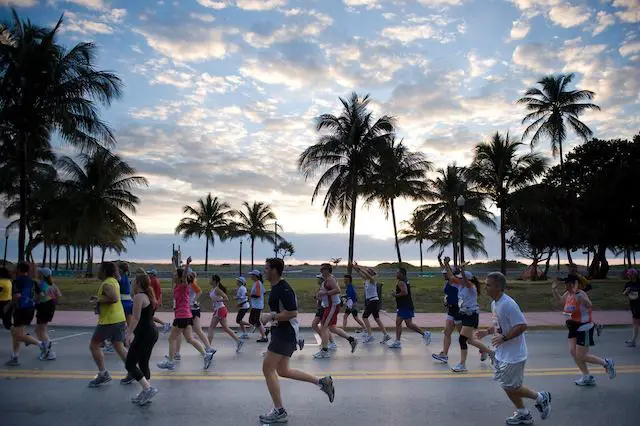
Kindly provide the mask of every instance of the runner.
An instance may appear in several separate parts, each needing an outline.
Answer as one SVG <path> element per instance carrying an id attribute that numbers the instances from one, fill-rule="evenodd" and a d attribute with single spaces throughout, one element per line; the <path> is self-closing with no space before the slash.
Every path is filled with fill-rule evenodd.
<path id="1" fill-rule="evenodd" d="M 625 345 L 628 347 L 636 347 L 636 342 L 640 325 L 640 283 L 638 270 L 632 268 L 627 270 L 626 274 L 630 281 L 625 284 L 625 287 L 623 293 L 629 301 L 629 304 L 632 316 L 632 325 L 633 329 L 632 336 L 630 340 L 625 341 Z"/>
<path id="2" fill-rule="evenodd" d="M 318 293 L 322 287 L 324 280 L 322 274 L 316 275 L 318 288 L 314 297 L 316 301 L 316 313 L 314 318 L 312 322 L 312 328 L 315 333 L 319 336 L 321 336 L 321 327 L 322 317 L 324 312 L 324 308 L 322 306 L 322 297 L 318 295 Z M 331 335 L 330 333 L 328 349 L 331 350 L 337 350 L 337 346 L 334 341 L 332 333 Z"/>
<path id="3" fill-rule="evenodd" d="M 40 360 L 56 360 L 56 355 L 51 349 L 51 343 L 48 334 L 48 323 L 52 321 L 58 300 L 62 295 L 59 289 L 53 281 L 51 268 L 40 268 L 39 273 L 40 283 L 39 281 L 40 292 L 36 297 L 36 319 L 37 323 L 35 327 L 35 333 L 38 339 L 43 342 L 50 349 L 46 358 L 41 354 Z"/>
<path id="4" fill-rule="evenodd" d="M 104 355 L 100 345 L 106 340 L 110 341 L 115 351 L 124 363 L 126 359 L 127 352 L 124 346 L 125 334 L 125 315 L 119 292 L 120 288 L 118 280 L 118 267 L 112 262 L 104 262 L 99 267 L 98 278 L 103 281 L 100 286 L 97 295 L 91 297 L 89 301 L 96 304 L 96 310 L 99 316 L 97 325 L 91 340 L 89 348 L 98 369 L 98 374 L 88 385 L 92 388 L 99 387 L 112 381 L 112 379 L 104 364 Z"/>
<path id="5" fill-rule="evenodd" d="M 460 334 L 461 324 L 459 313 L 459 309 L 458 288 L 450 283 L 448 277 L 448 273 L 442 260 L 440 253 L 438 257 L 439 264 L 442 269 L 443 278 L 445 279 L 444 292 L 445 296 L 444 303 L 447 312 L 445 318 L 445 327 L 443 333 L 443 350 L 438 354 L 432 354 L 432 358 L 443 363 L 448 363 L 448 353 L 451 343 L 451 336 L 455 328 Z"/>
<path id="6" fill-rule="evenodd" d="M 0 317 L 6 330 L 11 330 L 11 321 L 12 305 L 11 301 L 12 297 L 12 289 L 11 274 L 8 269 L 4 267 L 0 267 Z"/>
<path id="7" fill-rule="evenodd" d="M 250 292 L 250 307 L 251 305 L 249 320 L 250 325 L 259 330 L 261 338 L 256 341 L 259 343 L 268 343 L 268 338 L 266 337 L 265 330 L 260 320 L 261 313 L 264 308 L 264 299 L 265 289 L 262 280 L 262 275 L 258 270 L 254 270 L 249 273 L 249 277 L 253 282 Z"/>
<path id="8" fill-rule="evenodd" d="M 246 332 L 246 327 L 252 326 L 251 324 L 243 320 L 245 316 L 249 310 L 250 306 L 247 293 L 246 283 L 246 279 L 243 277 L 237 277 L 236 282 L 237 288 L 235 297 L 236 305 L 239 310 L 236 316 L 236 322 L 240 328 L 241 332 L 239 338 L 248 340 L 249 336 Z"/>
<path id="9" fill-rule="evenodd" d="M 328 345 L 330 333 L 337 335 L 348 341 L 351 347 L 351 353 L 355 352 L 357 345 L 357 341 L 354 337 L 350 336 L 341 329 L 336 326 L 339 312 L 340 296 L 340 288 L 335 278 L 332 274 L 332 266 L 325 262 L 321 267 L 320 271 L 324 281 L 318 293 L 322 301 L 322 305 L 324 309 L 321 321 L 320 334 L 322 340 L 321 345 L 321 350 L 314 354 L 315 359 L 329 358 Z"/>
<path id="10" fill-rule="evenodd" d="M 141 406 L 151 402 L 151 400 L 158 392 L 156 388 L 151 386 L 150 382 L 151 374 L 149 366 L 149 362 L 154 346 L 158 339 L 158 332 L 155 327 L 153 319 L 157 300 L 148 275 L 141 268 L 136 275 L 134 284 L 133 313 L 133 320 L 125 338 L 129 345 L 125 366 L 128 372 L 138 383 L 141 387 L 141 392 L 131 399 L 132 402 Z"/>
<path id="11" fill-rule="evenodd" d="M 271 341 L 266 355 L 263 362 L 263 372 L 274 406 L 273 410 L 268 414 L 259 416 L 259 420 L 265 424 L 287 423 L 288 414 L 283 405 L 280 388 L 279 377 L 311 383 L 317 386 L 329 397 L 329 401 L 333 403 L 335 392 L 332 376 L 318 378 L 302 371 L 290 368 L 290 358 L 296 350 L 296 334 L 289 321 L 297 316 L 297 307 L 295 293 L 289 284 L 281 278 L 284 268 L 283 259 L 266 259 L 265 270 L 265 275 L 272 287 L 269 297 L 270 313 L 263 313 L 260 321 L 264 324 L 271 322 Z"/>
<path id="12" fill-rule="evenodd" d="M 578 269 L 578 265 L 572 263 L 567 265 L 568 269 L 568 275 L 575 275 L 578 279 L 579 285 L 578 283 L 578 288 L 583 291 L 588 295 L 593 288 L 586 277 L 579 273 Z M 602 324 L 597 324 L 594 320 L 594 328 L 596 333 L 599 338 L 604 328 Z"/>
<path id="13" fill-rule="evenodd" d="M 344 298 L 346 307 L 345 312 L 343 318 L 343 328 L 347 328 L 347 321 L 350 315 L 353 316 L 354 320 L 358 323 L 363 330 L 366 328 L 364 323 L 358 317 L 358 310 L 356 306 L 357 300 L 357 293 L 353 285 L 352 280 L 352 276 L 346 273 L 343 278 L 343 282 L 345 286 L 345 294 Z"/>
<path id="14" fill-rule="evenodd" d="M 131 327 L 130 326 L 133 320 L 133 302 L 131 294 L 131 284 L 129 280 L 129 264 L 126 262 L 121 262 L 117 265 L 119 266 L 120 279 L 119 277 L 120 296 L 126 319 L 127 327 Z"/>
<path id="15" fill-rule="evenodd" d="M 150 285 L 156 298 L 155 307 L 156 310 L 162 307 L 162 291 L 160 281 L 157 276 L 157 272 L 154 268 L 149 270 L 145 272 L 150 278 Z M 171 324 L 163 322 L 160 318 L 154 315 L 153 319 L 154 323 L 162 325 L 162 332 L 165 333 L 169 332 L 171 328 Z"/>
<path id="16" fill-rule="evenodd" d="M 590 375 L 587 364 L 601 365 L 606 371 L 610 379 L 615 378 L 616 374 L 615 364 L 613 360 L 605 358 L 603 359 L 589 354 L 589 347 L 595 344 L 593 340 L 594 326 L 592 319 L 592 303 L 584 291 L 578 289 L 579 278 L 571 274 L 565 280 L 565 291 L 561 296 L 558 291 L 559 284 L 557 280 L 553 282 L 552 291 L 555 300 L 564 305 L 564 315 L 569 319 L 565 322 L 569 331 L 568 337 L 570 352 L 576 364 L 584 375 L 574 383 L 579 386 L 594 386 L 596 382 L 595 377 Z"/>
<path id="17" fill-rule="evenodd" d="M 445 257 L 444 262 L 448 281 L 458 288 L 459 308 L 459 319 L 462 327 L 460 331 L 459 343 L 461 350 L 461 361 L 455 366 L 451 368 L 452 371 L 458 373 L 467 371 L 466 363 L 468 352 L 468 344 L 477 348 L 483 353 L 486 353 L 493 357 L 493 352 L 474 336 L 474 330 L 477 330 L 479 323 L 479 314 L 480 310 L 478 302 L 479 287 L 480 283 L 471 272 L 464 270 L 465 265 L 460 265 L 460 275 L 456 277 L 453 273 L 449 264 L 451 258 Z"/>
<path id="18" fill-rule="evenodd" d="M 396 340 L 388 347 L 393 348 L 401 348 L 402 323 L 404 322 L 408 328 L 421 335 L 426 345 L 429 345 L 431 341 L 431 332 L 421 330 L 418 326 L 413 323 L 412 319 L 415 315 L 410 286 L 407 277 L 407 271 L 403 268 L 399 268 L 396 275 L 396 288 L 393 295 L 396 299 L 397 308 L 396 327 Z"/>
<path id="19" fill-rule="evenodd" d="M 6 366 L 20 366 L 18 358 L 21 343 L 36 345 L 41 349 L 40 357 L 45 358 L 47 357 L 51 347 L 51 343 L 42 342 L 27 334 L 25 328 L 31 324 L 35 313 L 35 296 L 40 293 L 40 289 L 36 282 L 31 278 L 30 273 L 32 268 L 27 262 L 20 262 L 17 264 L 16 277 L 12 284 L 13 314 L 13 326 L 11 329 L 13 351 L 10 360 L 5 363 Z"/>
<path id="20" fill-rule="evenodd" d="M 209 341 L 201 326 L 201 311 L 199 303 L 199 298 L 202 293 L 202 290 L 197 283 L 197 276 L 195 272 L 190 272 L 187 276 L 187 280 L 189 287 L 189 300 L 191 312 L 193 320 L 193 330 L 200 340 L 200 341 L 204 346 L 206 352 L 215 353 L 215 350 L 211 346 Z M 178 338 L 178 344 L 176 349 L 176 353 L 180 352 L 181 341 Z"/>
<path id="21" fill-rule="evenodd" d="M 376 276 L 377 275 L 375 269 L 371 268 L 363 268 L 354 261 L 354 268 L 358 273 L 360 277 L 364 280 L 365 306 L 362 317 L 367 334 L 364 340 L 364 343 L 369 343 L 373 341 L 371 325 L 368 317 L 372 315 L 383 335 L 383 337 L 380 343 L 385 344 L 392 338 L 387 332 L 381 319 L 379 314 L 380 308 L 380 300 L 377 287 Z"/>
<path id="22" fill-rule="evenodd" d="M 547 419 L 551 413 L 551 394 L 547 392 L 537 392 L 523 385 L 525 366 L 528 355 L 526 342 L 524 333 L 527 329 L 527 322 L 517 303 L 509 296 L 505 292 L 507 281 L 504 275 L 498 272 L 488 274 L 486 282 L 488 295 L 492 298 L 491 308 L 494 315 L 494 325 L 490 328 L 476 333 L 479 340 L 490 334 L 494 335 L 491 343 L 495 346 L 495 366 L 496 370 L 494 380 L 498 382 L 514 405 L 517 411 L 510 417 L 505 420 L 508 425 L 531 425 L 534 421 L 532 415 L 523 403 L 523 398 L 531 399 L 536 401 L 535 407 L 539 411 L 542 420 Z"/>
<path id="23" fill-rule="evenodd" d="M 219 323 L 222 328 L 236 343 L 236 353 L 239 353 L 244 343 L 228 326 L 227 318 L 228 312 L 224 302 L 229 300 L 226 289 L 222 283 L 220 277 L 217 275 L 213 275 L 210 281 L 212 288 L 209 294 L 213 304 L 213 313 L 208 332 L 208 338 L 211 344 L 213 344 L 214 331 Z"/>
<path id="24" fill-rule="evenodd" d="M 169 337 L 169 355 L 162 362 L 157 364 L 159 368 L 171 370 L 175 369 L 175 357 L 179 343 L 182 334 L 187 342 L 191 344 L 203 357 L 204 369 L 206 370 L 210 367 L 214 353 L 206 351 L 202 344 L 193 338 L 192 332 L 193 326 L 193 315 L 192 317 L 189 295 L 190 286 L 187 282 L 187 271 L 190 269 L 191 257 L 187 257 L 186 268 L 175 268 L 175 259 L 171 259 L 174 270 L 173 275 L 173 295 L 175 308 L 174 313 L 175 317 Z"/>

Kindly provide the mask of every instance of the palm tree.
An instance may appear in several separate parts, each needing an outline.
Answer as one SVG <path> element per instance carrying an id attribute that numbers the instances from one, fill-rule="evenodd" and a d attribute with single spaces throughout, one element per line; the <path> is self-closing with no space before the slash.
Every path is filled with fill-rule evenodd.
<path id="1" fill-rule="evenodd" d="M 419 243 L 420 259 L 420 271 L 423 272 L 423 244 L 424 242 L 435 238 L 433 231 L 433 225 L 427 222 L 425 214 L 418 210 L 414 210 L 410 219 L 402 222 L 404 226 L 400 231 L 400 238 L 399 242 L 404 244 L 409 243 Z"/>
<path id="2" fill-rule="evenodd" d="M 547 167 L 547 161 L 541 154 L 530 152 L 519 155 L 517 151 L 524 144 L 510 140 L 508 132 L 504 138 L 497 131 L 490 141 L 477 144 L 475 148 L 475 156 L 471 166 L 469 176 L 488 196 L 496 205 L 500 212 L 501 262 L 501 272 L 506 274 L 506 238 L 505 213 L 510 193 L 534 183 L 545 171 Z"/>
<path id="3" fill-rule="evenodd" d="M 563 168 L 563 145 L 567 136 L 567 124 L 583 140 L 588 140 L 593 134 L 589 127 L 579 120 L 579 115 L 588 110 L 600 110 L 598 106 L 589 102 L 596 96 L 594 92 L 587 90 L 567 90 L 574 77 L 573 73 L 565 74 L 547 75 L 537 82 L 541 88 L 530 88 L 525 91 L 524 97 L 520 98 L 516 103 L 525 105 L 529 112 L 522 121 L 523 125 L 529 123 L 523 135 L 523 140 L 531 135 L 531 147 L 535 146 L 542 137 L 550 137 L 552 152 L 554 156 L 559 152 L 561 168 Z"/>
<path id="4" fill-rule="evenodd" d="M 364 186 L 365 204 L 370 204 L 377 201 L 387 217 L 390 211 L 392 216 L 395 244 L 399 265 L 402 263 L 397 227 L 394 202 L 396 198 L 419 198 L 424 191 L 424 182 L 432 166 L 431 162 L 427 161 L 423 154 L 411 152 L 402 142 L 396 144 L 395 138 L 391 136 L 381 145 L 378 156 L 373 163 L 371 173 Z"/>
<path id="5" fill-rule="evenodd" d="M 342 258 L 331 258 L 330 261 L 334 266 L 334 272 L 336 271 L 338 266 L 342 260 Z"/>
<path id="6" fill-rule="evenodd" d="M 66 142 L 87 149 L 94 149 L 104 143 L 111 145 L 116 142 L 110 129 L 101 119 L 96 103 L 107 105 L 121 94 L 121 81 L 115 74 L 95 69 L 96 46 L 92 43 L 81 42 L 68 50 L 56 42 L 62 22 L 62 16 L 53 28 L 38 27 L 29 21 L 21 21 L 14 9 L 12 22 L 4 24 L 0 45 L 0 137 L 13 144 L 17 155 L 19 183 L 20 220 L 19 225 L 18 260 L 24 260 L 25 239 L 28 213 L 27 208 L 27 171 L 32 160 L 29 155 L 35 146 L 48 145 L 54 131 Z"/>
<path id="7" fill-rule="evenodd" d="M 419 211 L 425 214 L 426 220 L 433 224 L 445 240 L 441 239 L 435 246 L 443 248 L 450 244 L 453 246 L 454 264 L 457 264 L 458 254 L 459 224 L 460 220 L 456 200 L 462 194 L 465 199 L 463 232 L 472 236 L 477 234 L 477 227 L 473 222 L 469 222 L 466 217 L 470 218 L 492 228 L 495 228 L 494 216 L 485 206 L 486 195 L 481 192 L 474 183 L 468 179 L 468 168 L 460 167 L 455 164 L 448 165 L 446 169 L 438 169 L 436 177 L 426 182 L 424 197 L 428 202 L 418 207 Z M 471 245 L 472 241 L 465 239 L 465 248 L 473 252 Z"/>
<path id="8" fill-rule="evenodd" d="M 57 161 L 58 168 L 67 179 L 62 182 L 65 201 L 74 208 L 75 219 L 77 223 L 73 240 L 87 252 L 87 273 L 92 273 L 93 247 L 100 246 L 114 239 L 113 233 L 119 230 L 121 241 L 137 235 L 136 223 L 129 217 L 128 213 L 135 214 L 140 199 L 131 191 L 148 186 L 147 180 L 143 177 L 136 175 L 136 170 L 118 156 L 103 148 L 97 148 L 91 154 L 83 153 L 79 155 L 79 163 L 68 157 L 63 157 Z"/>
<path id="9" fill-rule="evenodd" d="M 323 201 L 324 217 L 328 220 L 336 214 L 343 225 L 350 224 L 349 239 L 348 274 L 352 272 L 357 202 L 374 158 L 380 147 L 393 131 L 393 117 L 383 116 L 375 120 L 372 113 L 368 108 L 370 99 L 368 95 L 361 98 L 354 92 L 348 100 L 339 98 L 343 108 L 340 115 L 324 114 L 317 118 L 316 128 L 320 132 L 327 132 L 320 136 L 317 143 L 309 147 L 300 155 L 298 163 L 299 169 L 307 180 L 312 177 L 319 171 L 323 171 L 312 195 L 313 203 L 322 190 L 327 190 Z"/>
<path id="10" fill-rule="evenodd" d="M 248 236 L 251 242 L 251 268 L 254 269 L 254 248 L 256 240 L 265 241 L 269 242 L 275 245 L 277 237 L 273 233 L 283 229 L 275 221 L 277 219 L 269 204 L 262 202 L 255 202 L 251 205 L 246 201 L 242 204 L 245 210 L 233 210 L 232 215 L 236 220 L 231 226 L 232 230 L 230 231 L 232 237 L 241 237 Z"/>
<path id="11" fill-rule="evenodd" d="M 181 219 L 175 230 L 175 234 L 182 234 L 183 238 L 187 240 L 193 237 L 205 237 L 205 271 L 208 271 L 208 264 L 209 242 L 214 247 L 216 235 L 221 242 L 228 238 L 230 219 L 232 212 L 228 203 L 219 201 L 218 197 L 212 197 L 210 192 L 204 199 L 199 199 L 195 207 L 187 205 L 183 206 L 183 213 L 189 216 Z"/>
<path id="12" fill-rule="evenodd" d="M 433 251 L 437 250 L 441 253 L 454 242 L 453 246 L 454 250 L 454 259 L 458 254 L 459 249 L 457 245 L 457 240 L 459 237 L 458 225 L 453 229 L 448 223 L 443 225 L 439 225 L 436 229 L 432 243 L 427 249 L 427 251 Z M 489 256 L 484 245 L 484 235 L 479 231 L 474 223 L 464 219 L 463 223 L 464 251 L 470 253 L 475 257 L 478 255 Z"/>

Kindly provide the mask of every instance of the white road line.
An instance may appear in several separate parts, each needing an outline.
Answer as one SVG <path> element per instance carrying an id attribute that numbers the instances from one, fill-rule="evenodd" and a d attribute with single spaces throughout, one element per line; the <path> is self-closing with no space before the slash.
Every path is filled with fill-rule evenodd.
<path id="1" fill-rule="evenodd" d="M 50 339 L 51 342 L 55 342 L 71 338 L 86 335 L 91 333 L 87 332 L 80 332 L 82 333 L 78 333 L 65 336 L 56 338 Z"/>
<path id="2" fill-rule="evenodd" d="M 317 344 L 318 346 L 321 345 L 322 341 L 322 340 L 319 334 L 318 334 L 314 332 L 314 336 Z"/>

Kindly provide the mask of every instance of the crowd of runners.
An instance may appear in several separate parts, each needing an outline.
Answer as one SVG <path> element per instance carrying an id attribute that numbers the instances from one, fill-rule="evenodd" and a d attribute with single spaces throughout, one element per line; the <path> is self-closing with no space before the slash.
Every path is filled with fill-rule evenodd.
<path id="1" fill-rule="evenodd" d="M 155 270 L 138 270 L 131 274 L 127 263 L 102 262 L 98 274 L 101 284 L 96 295 L 88 300 L 95 306 L 98 322 L 89 345 L 98 373 L 88 387 L 100 387 L 112 380 L 104 361 L 104 351 L 115 351 L 123 362 L 127 373 L 121 384 L 139 383 L 140 391 L 131 400 L 138 405 L 149 404 L 158 391 L 151 383 L 150 359 L 160 331 L 169 334 L 169 351 L 157 368 L 173 370 L 181 359 L 180 352 L 183 337 L 202 357 L 203 369 L 209 369 L 216 351 L 213 344 L 217 325 L 235 342 L 235 352 L 240 352 L 251 333 L 259 332 L 258 344 L 268 344 L 263 361 L 263 372 L 275 409 L 259 418 L 265 424 L 286 423 L 288 415 L 282 401 L 278 377 L 313 383 L 334 402 L 334 384 L 331 376 L 319 377 L 291 368 L 289 362 L 294 352 L 305 347 L 297 318 L 298 302 L 293 288 L 282 278 L 285 262 L 276 258 L 266 260 L 264 272 L 253 270 L 248 274 L 249 282 L 243 277 L 237 277 L 235 291 L 226 288 L 217 274 L 209 279 L 209 289 L 203 291 L 189 257 L 184 265 L 177 265 L 173 258 L 172 292 L 174 321 L 167 325 L 154 314 L 162 304 L 162 289 Z M 478 296 L 483 288 L 480 281 L 462 265 L 452 268 L 448 257 L 439 257 L 444 283 L 445 326 L 442 351 L 431 356 L 438 362 L 448 364 L 453 332 L 459 333 L 460 361 L 450 368 L 455 373 L 465 373 L 469 345 L 479 349 L 480 361 L 491 360 L 496 378 L 517 410 L 506 422 L 511 425 L 532 424 L 533 418 L 522 399 L 532 399 L 543 420 L 551 414 L 551 393 L 533 390 L 523 385 L 525 366 L 528 356 L 525 335 L 527 322 L 516 301 L 505 293 L 507 282 L 505 276 L 497 272 L 487 275 L 484 287 L 491 300 L 493 326 L 480 330 Z M 401 337 L 404 328 L 418 333 L 426 345 L 431 344 L 431 334 L 414 324 L 415 311 L 411 287 L 406 269 L 398 268 L 392 295 L 396 303 L 395 338 L 390 335 L 380 318 L 382 291 L 375 269 L 354 264 L 354 270 L 362 281 L 363 311 L 359 319 L 360 294 L 351 275 L 343 275 L 344 293 L 329 263 L 321 264 L 317 280 L 317 311 L 311 327 L 320 337 L 320 350 L 312 356 L 317 359 L 330 358 L 337 347 L 336 336 L 346 340 L 352 354 L 360 344 L 370 344 L 375 340 L 370 318 L 375 321 L 380 333 L 380 343 L 391 349 L 402 349 Z M 19 366 L 20 344 L 36 346 L 40 351 L 39 358 L 44 361 L 57 359 L 46 329 L 54 317 L 57 301 L 63 296 L 48 268 L 36 269 L 34 264 L 19 263 L 13 277 L 6 268 L 0 268 L 0 312 L 3 324 L 12 334 L 12 356 L 5 366 Z M 602 366 L 611 380 L 616 376 L 615 361 L 590 354 L 588 349 L 594 345 L 594 332 L 600 333 L 592 318 L 593 305 L 587 293 L 591 286 L 571 265 L 567 278 L 553 281 L 552 292 L 555 300 L 564 307 L 570 353 L 582 375 L 574 384 L 581 386 L 594 386 L 596 381 L 587 364 Z M 629 299 L 633 320 L 633 334 L 626 346 L 635 347 L 640 326 L 640 285 L 638 271 L 630 268 L 623 294 Z M 206 334 L 202 328 L 200 300 L 205 291 L 213 309 L 213 315 Z M 363 330 L 359 339 L 343 330 L 351 316 Z M 228 317 L 231 305 L 238 311 L 235 320 L 239 334 L 230 329 Z M 27 328 L 36 316 L 35 337 L 27 333 Z M 271 285 L 265 310 L 265 278 Z M 340 309 L 344 310 L 341 329 L 338 325 Z M 487 345 L 482 341 L 489 335 L 492 339 Z"/>

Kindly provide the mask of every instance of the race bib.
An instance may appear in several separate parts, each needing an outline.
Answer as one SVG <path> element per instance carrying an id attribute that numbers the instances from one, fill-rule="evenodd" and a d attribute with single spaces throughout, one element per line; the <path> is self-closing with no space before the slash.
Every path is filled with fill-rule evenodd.
<path id="1" fill-rule="evenodd" d="M 628 293 L 628 299 L 632 301 L 638 300 L 639 293 L 635 291 L 633 291 Z"/>

